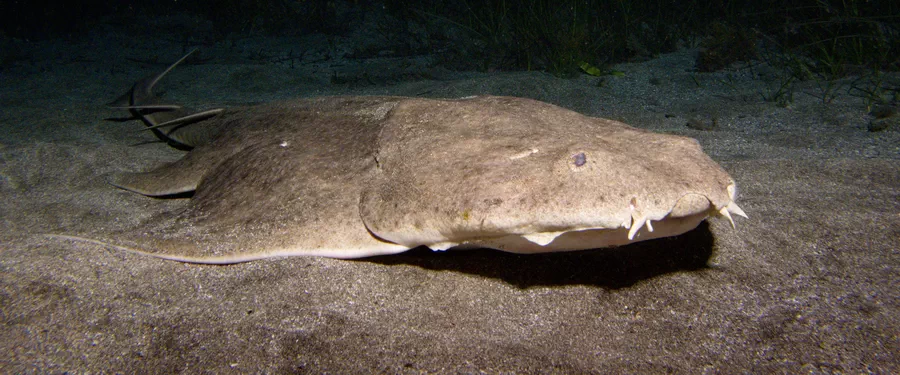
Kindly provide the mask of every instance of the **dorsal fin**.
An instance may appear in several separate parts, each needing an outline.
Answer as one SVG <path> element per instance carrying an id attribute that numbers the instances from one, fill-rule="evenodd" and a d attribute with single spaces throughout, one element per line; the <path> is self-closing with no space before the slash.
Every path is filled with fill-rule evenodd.
<path id="1" fill-rule="evenodd" d="M 179 149 L 190 149 L 208 141 L 216 132 L 212 129 L 199 129 L 194 125 L 219 114 L 223 109 L 217 108 L 199 111 L 173 104 L 164 103 L 153 92 L 156 85 L 164 76 L 194 53 L 197 49 L 195 48 L 161 72 L 137 81 L 130 90 L 112 102 L 107 105 L 112 108 L 127 109 L 136 119 L 140 119 L 158 138 Z"/>
<path id="2" fill-rule="evenodd" d="M 212 109 L 196 112 L 189 115 L 171 120 L 148 127 L 143 130 L 152 130 L 167 127 L 175 127 L 181 125 L 185 125 L 207 119 L 215 116 L 224 111 L 224 108 L 214 108 Z M 170 132 L 174 130 L 173 128 Z"/>
<path id="3" fill-rule="evenodd" d="M 157 99 L 153 93 L 153 89 L 160 80 L 174 68 L 185 60 L 198 49 L 194 48 L 178 60 L 172 64 L 163 71 L 153 76 L 151 76 L 136 82 L 132 89 L 130 105 L 143 105 L 147 98 Z"/>

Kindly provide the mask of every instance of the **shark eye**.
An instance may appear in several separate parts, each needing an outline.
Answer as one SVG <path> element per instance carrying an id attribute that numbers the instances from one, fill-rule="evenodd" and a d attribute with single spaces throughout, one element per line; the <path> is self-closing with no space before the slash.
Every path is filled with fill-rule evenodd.
<path id="1" fill-rule="evenodd" d="M 575 167 L 579 167 L 583 166 L 586 162 L 586 156 L 582 151 L 581 153 L 576 154 L 573 156 L 574 162 Z"/>

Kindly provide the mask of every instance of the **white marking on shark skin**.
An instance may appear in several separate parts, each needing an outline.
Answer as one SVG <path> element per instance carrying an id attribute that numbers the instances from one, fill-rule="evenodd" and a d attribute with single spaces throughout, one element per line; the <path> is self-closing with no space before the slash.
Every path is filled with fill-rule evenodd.
<path id="1" fill-rule="evenodd" d="M 515 154 L 509 157 L 510 160 L 515 160 L 524 158 L 539 152 L 539 150 L 535 148 L 532 148 L 532 149 Z"/>

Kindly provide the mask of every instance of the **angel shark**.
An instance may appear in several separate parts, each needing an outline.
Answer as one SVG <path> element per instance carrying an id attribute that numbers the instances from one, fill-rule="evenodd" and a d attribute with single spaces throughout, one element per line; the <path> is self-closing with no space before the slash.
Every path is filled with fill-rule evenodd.
<path id="1" fill-rule="evenodd" d="M 435 250 L 481 247 L 517 253 L 540 253 L 610 247 L 688 232 L 710 216 L 722 216 L 734 225 L 731 214 L 747 217 L 735 202 L 736 182 L 691 138 L 650 132 L 608 119 L 592 117 L 536 100 L 512 97 L 480 96 L 457 99 L 434 99 L 388 96 L 337 96 L 294 99 L 252 106 L 196 111 L 166 102 L 154 95 L 154 86 L 187 55 L 163 72 L 139 81 L 113 105 L 127 110 L 167 143 L 189 151 L 179 160 L 146 172 L 114 174 L 111 185 L 152 197 L 194 192 L 185 208 L 153 217 L 137 227 L 122 231 L 59 236 L 172 260 L 202 263 L 232 263 L 279 256 L 313 256 L 355 258 L 397 253 L 423 245 Z"/>

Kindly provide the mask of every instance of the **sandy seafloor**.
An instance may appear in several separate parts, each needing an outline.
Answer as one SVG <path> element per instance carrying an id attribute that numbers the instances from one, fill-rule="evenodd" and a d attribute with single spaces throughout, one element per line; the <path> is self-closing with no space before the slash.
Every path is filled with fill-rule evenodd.
<path id="1" fill-rule="evenodd" d="M 739 203 L 751 219 L 736 218 L 737 229 L 717 218 L 682 236 L 612 249 L 542 255 L 516 255 L 490 251 L 432 252 L 425 250 L 356 261 L 301 257 L 265 260 L 226 266 L 193 265 L 139 256 L 94 245 L 47 238 L 40 234 L 128 228 L 158 212 L 180 208 L 187 200 L 147 198 L 108 186 L 103 176 L 116 171 L 146 170 L 184 154 L 159 143 L 137 123 L 107 123 L 102 118 L 125 115 L 103 106 L 141 79 L 181 56 L 182 45 L 165 38 L 101 32 L 82 39 L 17 44 L 21 57 L 0 72 L 0 373 L 626 373 L 900 373 L 900 127 L 870 133 L 862 99 L 848 94 L 849 77 L 833 102 L 824 105 L 816 82 L 799 82 L 792 105 L 783 108 L 760 98 L 778 84 L 776 71 L 762 64 L 715 73 L 694 73 L 692 48 L 644 62 L 618 65 L 624 77 L 560 79 L 541 72 L 458 73 L 435 67 L 430 56 L 360 59 L 342 58 L 341 42 L 314 36 L 293 39 L 245 38 L 200 47 L 203 63 L 180 66 L 160 86 L 167 100 L 196 107 L 253 103 L 300 96 L 385 94 L 452 98 L 482 94 L 528 96 L 592 115 L 620 120 L 641 128 L 693 137 L 738 181 Z M 718 122 L 715 131 L 696 130 L 684 126 L 691 118 Z"/>

